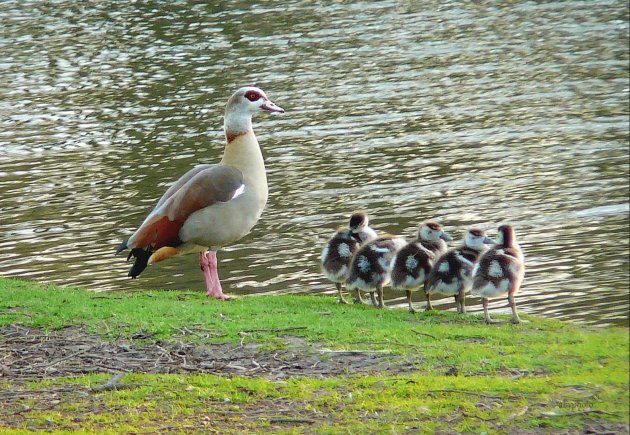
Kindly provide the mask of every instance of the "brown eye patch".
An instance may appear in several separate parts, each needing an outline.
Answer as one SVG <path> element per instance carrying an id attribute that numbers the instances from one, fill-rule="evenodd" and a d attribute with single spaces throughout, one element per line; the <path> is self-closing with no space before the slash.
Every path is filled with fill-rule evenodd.
<path id="1" fill-rule="evenodd" d="M 480 237 L 484 235 L 483 231 L 479 229 L 471 229 L 469 233 L 476 237 Z"/>
<path id="2" fill-rule="evenodd" d="M 252 90 L 250 90 L 245 93 L 245 98 L 252 102 L 257 100 L 261 98 L 262 96 L 259 92 Z"/>
<path id="3" fill-rule="evenodd" d="M 428 222 L 427 225 L 430 229 L 435 230 L 439 230 L 441 228 L 439 224 L 432 222 Z"/>

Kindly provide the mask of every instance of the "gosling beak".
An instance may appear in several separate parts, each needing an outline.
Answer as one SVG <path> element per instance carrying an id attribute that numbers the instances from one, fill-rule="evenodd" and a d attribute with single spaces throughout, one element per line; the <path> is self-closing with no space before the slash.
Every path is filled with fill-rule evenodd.
<path id="1" fill-rule="evenodd" d="M 284 113 L 284 109 L 278 106 L 270 100 L 266 99 L 260 107 L 263 110 L 270 111 L 268 112 Z"/>

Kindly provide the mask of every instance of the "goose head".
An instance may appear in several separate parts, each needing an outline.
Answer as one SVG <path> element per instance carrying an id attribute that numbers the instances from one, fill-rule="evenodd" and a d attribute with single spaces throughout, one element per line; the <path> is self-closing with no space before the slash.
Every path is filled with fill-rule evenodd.
<path id="1" fill-rule="evenodd" d="M 464 239 L 464 245 L 469 248 L 473 249 L 477 251 L 481 251 L 485 249 L 484 245 L 489 244 L 494 244 L 495 242 L 487 236 L 484 230 L 477 228 L 471 228 L 467 230 Z"/>
<path id="2" fill-rule="evenodd" d="M 251 119 L 254 114 L 260 111 L 265 111 L 275 113 L 284 113 L 283 109 L 270 100 L 262 89 L 252 86 L 247 86 L 239 89 L 230 97 L 226 105 L 224 122 L 227 138 L 245 133 L 251 129 Z"/>

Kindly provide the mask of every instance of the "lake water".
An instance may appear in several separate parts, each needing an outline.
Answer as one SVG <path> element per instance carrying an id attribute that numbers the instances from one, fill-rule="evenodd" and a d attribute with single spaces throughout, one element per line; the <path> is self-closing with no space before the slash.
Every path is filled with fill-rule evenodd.
<path id="1" fill-rule="evenodd" d="M 1 1 L 0 7 L 0 274 L 101 291 L 158 288 L 204 290 L 196 255 L 152 266 L 136 281 L 125 277 L 129 266 L 114 250 L 136 228 L 171 181 L 196 164 L 218 162 L 223 150 L 222 116 L 226 100 L 237 87 L 257 83 L 286 113 L 280 116 L 259 115 L 254 125 L 266 159 L 270 189 L 269 204 L 251 235 L 219 253 L 223 289 L 232 294 L 301 292 L 334 293 L 334 288 L 320 276 L 318 261 L 323 242 L 356 208 L 368 211 L 377 230 L 412 237 L 422 219 L 437 218 L 457 241 L 467 226 L 478 224 L 494 231 L 499 222 L 513 223 L 526 256 L 527 276 L 516 301 L 522 311 L 587 323 L 628 325 L 629 293 L 629 132 L 628 1 L 516 2 L 403 1 L 319 2 L 290 1 L 152 2 Z M 385 291 L 388 305 L 405 307 L 403 294 Z M 437 308 L 455 308 L 451 298 L 437 301 Z M 479 299 L 469 298 L 470 312 L 480 312 Z M 506 310 L 505 300 L 493 302 L 492 310 Z"/>

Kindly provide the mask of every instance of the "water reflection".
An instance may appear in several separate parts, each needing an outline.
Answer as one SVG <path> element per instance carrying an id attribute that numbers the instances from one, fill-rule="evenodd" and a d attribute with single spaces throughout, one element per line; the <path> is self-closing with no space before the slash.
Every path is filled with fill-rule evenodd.
<path id="1" fill-rule="evenodd" d="M 368 210 L 377 229 L 412 236 L 421 219 L 438 218 L 456 238 L 471 223 L 493 228 L 504 220 L 515 224 L 527 258 L 528 271 L 518 304 L 527 312 L 602 324 L 628 324 L 628 4 L 620 2 L 490 4 L 477 2 L 403 3 L 395 2 L 314 4 L 296 0 L 283 3 L 226 1 L 208 5 L 199 2 L 131 3 L 110 10 L 106 4 L 64 2 L 1 2 L 2 96 L 0 103 L 0 274 L 102 290 L 203 287 L 194 257 L 181 258 L 148 270 L 139 281 L 127 280 L 124 260 L 113 256 L 114 247 L 135 228 L 171 181 L 194 164 L 216 162 L 222 153 L 221 117 L 226 98 L 238 85 L 257 83 L 288 112 L 283 117 L 258 117 L 254 123 L 267 160 L 270 188 L 269 205 L 253 234 L 220 254 L 225 289 L 237 293 L 268 292 L 334 292 L 319 274 L 317 261 L 322 242 L 355 208 Z M 400 294 L 386 292 L 390 305 L 404 304 Z M 451 309 L 451 298 L 436 303 Z M 502 300 L 492 308 L 506 308 Z"/>

